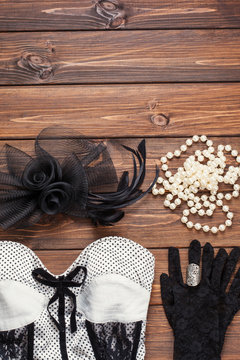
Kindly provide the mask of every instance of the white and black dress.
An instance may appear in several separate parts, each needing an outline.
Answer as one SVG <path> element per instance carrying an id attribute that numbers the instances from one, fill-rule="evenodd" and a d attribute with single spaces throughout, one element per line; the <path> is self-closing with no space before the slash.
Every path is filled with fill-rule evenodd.
<path id="1" fill-rule="evenodd" d="M 108 237 L 98 240 L 88 246 L 62 275 L 56 276 L 49 272 L 33 251 L 23 245 L 17 243 L 4 241 L 0 243 L 0 360 L 80 360 L 143 360 L 145 355 L 145 348 L 144 344 L 146 319 L 154 273 L 154 257 L 149 251 L 133 241 L 119 237 Z"/>

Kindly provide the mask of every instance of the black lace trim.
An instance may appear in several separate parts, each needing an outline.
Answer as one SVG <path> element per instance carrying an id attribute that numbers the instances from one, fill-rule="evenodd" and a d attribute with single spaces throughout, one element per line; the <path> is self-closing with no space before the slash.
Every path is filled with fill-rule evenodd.
<path id="1" fill-rule="evenodd" d="M 96 360 L 136 360 L 137 353 L 140 339 L 142 325 L 142 321 L 127 323 L 120 323 L 116 322 L 108 323 L 99 323 L 101 324 L 92 323 L 86 320 L 86 326 L 88 334 L 94 353 Z"/>
<path id="2" fill-rule="evenodd" d="M 34 325 L 33 323 L 29 325 L 18 329 L 7 331 L 0 332 L 0 360 L 33 360 L 33 353 L 34 331 Z"/>

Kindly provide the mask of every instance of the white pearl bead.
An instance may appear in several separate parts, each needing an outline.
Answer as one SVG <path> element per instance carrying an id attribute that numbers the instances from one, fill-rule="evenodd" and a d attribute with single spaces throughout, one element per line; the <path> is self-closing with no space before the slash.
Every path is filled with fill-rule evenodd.
<path id="1" fill-rule="evenodd" d="M 178 195 L 179 198 L 184 200 L 183 197 L 185 196 L 183 192 L 179 192 Z"/>
<path id="2" fill-rule="evenodd" d="M 223 151 L 224 149 L 224 145 L 220 144 L 219 146 L 218 144 L 218 149 L 219 151 Z"/>
<path id="3" fill-rule="evenodd" d="M 204 201 L 203 205 L 205 206 L 203 207 L 209 207 L 210 206 L 210 202 L 208 201 Z"/>
<path id="4" fill-rule="evenodd" d="M 200 138 L 201 141 L 203 142 L 207 141 L 207 137 L 204 135 L 203 134 Z"/>
<path id="5" fill-rule="evenodd" d="M 204 158 L 201 154 L 199 157 L 198 155 L 198 160 L 199 162 L 203 162 L 204 160 Z"/>
<path id="6" fill-rule="evenodd" d="M 167 164 L 163 164 L 161 168 L 162 168 L 163 171 L 167 171 L 168 169 L 168 165 Z"/>
<path id="7" fill-rule="evenodd" d="M 194 200 L 194 196 L 195 197 L 193 193 L 190 193 L 189 195 L 189 199 L 192 200 Z"/>
<path id="8" fill-rule="evenodd" d="M 196 207 L 192 207 L 190 210 L 190 211 L 192 214 L 196 214 L 197 212 L 197 211 Z"/>
<path id="9" fill-rule="evenodd" d="M 165 176 L 169 178 L 169 176 L 170 178 L 172 174 L 171 171 L 166 171 Z"/>
<path id="10" fill-rule="evenodd" d="M 199 216 L 204 216 L 205 215 L 205 211 L 202 209 L 201 208 L 198 212 Z"/>
<path id="11" fill-rule="evenodd" d="M 239 164 L 240 162 L 240 156 L 237 156 L 236 160 Z"/>
<path id="12" fill-rule="evenodd" d="M 193 207 L 194 206 L 194 202 L 191 200 L 187 202 L 187 204 L 189 207 Z"/>
<path id="13" fill-rule="evenodd" d="M 173 195 L 171 194 L 167 194 L 166 199 L 168 200 L 172 200 L 173 199 Z"/>
<path id="14" fill-rule="evenodd" d="M 178 194 L 178 191 L 177 190 L 173 190 L 171 191 L 174 196 Z"/>
<path id="15" fill-rule="evenodd" d="M 176 209 L 176 205 L 173 203 L 172 202 L 169 206 L 169 207 L 171 210 L 175 210 Z"/>
<path id="16" fill-rule="evenodd" d="M 204 232 L 208 232 L 210 229 L 208 225 L 204 225 L 202 228 Z"/>
<path id="17" fill-rule="evenodd" d="M 192 144 L 192 139 L 187 139 L 186 141 L 186 145 L 189 146 L 193 145 Z"/>
<path id="18" fill-rule="evenodd" d="M 239 196 L 239 192 L 237 191 L 233 191 L 232 196 L 236 198 Z"/>
<path id="19" fill-rule="evenodd" d="M 226 226 L 224 224 L 220 224 L 219 226 L 219 230 L 223 232 L 224 231 L 225 231 Z"/>
<path id="20" fill-rule="evenodd" d="M 195 181 L 194 184 L 194 186 L 198 188 L 200 186 L 200 182 L 199 181 Z"/>
<path id="21" fill-rule="evenodd" d="M 174 177 L 172 175 L 169 179 L 170 184 L 171 183 L 174 183 Z"/>
<path id="22" fill-rule="evenodd" d="M 225 198 L 224 197 L 223 193 L 218 193 L 217 196 L 217 198 L 221 200 L 221 199 Z"/>
<path id="23" fill-rule="evenodd" d="M 213 202 L 214 201 L 216 200 L 216 197 L 213 195 L 212 194 L 209 198 L 209 200 Z"/>
<path id="24" fill-rule="evenodd" d="M 206 201 L 207 199 L 207 195 L 202 195 L 201 198 L 202 201 Z"/>
<path id="25" fill-rule="evenodd" d="M 213 213 L 212 210 L 208 209 L 206 212 L 207 217 L 208 216 L 212 216 Z"/>
<path id="26" fill-rule="evenodd" d="M 234 216 L 235 215 L 231 212 L 228 212 L 227 214 L 227 218 L 231 220 Z"/>
<path id="27" fill-rule="evenodd" d="M 154 188 L 152 190 L 152 194 L 156 196 L 156 194 L 157 196 L 159 192 L 158 189 Z"/>
<path id="28" fill-rule="evenodd" d="M 191 191 L 195 194 L 198 192 L 198 189 L 196 188 Z"/>
<path id="29" fill-rule="evenodd" d="M 208 151 L 209 150 L 204 149 L 206 150 L 202 150 L 204 151 L 202 152 L 205 157 L 208 158 L 210 154 Z"/>
<path id="30" fill-rule="evenodd" d="M 214 234 L 216 234 L 218 232 L 218 228 L 214 226 L 214 227 L 211 228 L 211 232 Z"/>
<path id="31" fill-rule="evenodd" d="M 233 150 L 232 149 L 231 154 L 233 157 L 237 157 L 238 153 L 238 151 L 237 150 Z"/>
<path id="32" fill-rule="evenodd" d="M 164 202 L 164 206 L 167 207 L 171 206 L 170 205 L 170 201 L 169 200 L 165 200 Z"/>
<path id="33" fill-rule="evenodd" d="M 213 211 L 216 209 L 216 205 L 214 204 L 210 204 L 209 209 Z"/>
<path id="34" fill-rule="evenodd" d="M 174 202 L 177 206 L 181 204 L 181 201 L 178 197 Z"/>
<path id="35" fill-rule="evenodd" d="M 231 145 L 226 145 L 225 148 L 226 152 L 227 150 L 228 152 L 232 150 Z"/>
<path id="36" fill-rule="evenodd" d="M 229 219 L 225 221 L 226 226 L 230 227 L 232 225 L 232 221 Z"/>
<path id="37" fill-rule="evenodd" d="M 175 150 L 174 154 L 176 157 L 180 157 L 181 153 L 181 151 L 179 150 Z"/>
<path id="38" fill-rule="evenodd" d="M 199 140 L 199 136 L 198 135 L 194 135 L 192 139 L 193 139 L 194 142 L 198 142 Z"/>
<path id="39" fill-rule="evenodd" d="M 166 163 L 167 162 L 167 158 L 165 157 L 161 157 L 161 159 L 160 159 L 162 163 Z"/>
<path id="40" fill-rule="evenodd" d="M 190 221 L 187 222 L 187 227 L 191 229 L 193 227 L 193 223 Z"/>
<path id="41" fill-rule="evenodd" d="M 180 149 L 183 153 L 184 152 L 187 150 L 187 146 L 185 145 L 181 145 Z"/>
<path id="42" fill-rule="evenodd" d="M 235 189 L 233 190 L 239 191 L 240 189 L 240 185 L 239 184 L 235 184 L 233 188 Z"/>
<path id="43" fill-rule="evenodd" d="M 229 183 L 229 179 L 225 174 L 224 179 L 224 183 L 227 184 Z"/>
<path id="44" fill-rule="evenodd" d="M 164 188 L 160 188 L 158 192 L 159 192 L 160 195 L 163 195 L 165 193 L 165 189 Z"/>
<path id="45" fill-rule="evenodd" d="M 197 157 L 203 154 L 202 153 L 200 150 L 196 150 L 195 153 L 195 154 Z"/>
<path id="46" fill-rule="evenodd" d="M 168 159 L 172 159 L 173 157 L 173 153 L 172 152 L 168 152 L 166 156 L 167 156 Z"/>
<path id="47" fill-rule="evenodd" d="M 185 216 L 189 216 L 190 212 L 188 209 L 185 209 L 183 212 L 184 217 Z"/>
<path id="48" fill-rule="evenodd" d="M 157 182 L 159 184 L 161 184 L 163 182 L 163 178 L 162 177 L 158 177 Z"/>
<path id="49" fill-rule="evenodd" d="M 200 230 L 202 227 L 200 223 L 196 223 L 194 226 L 194 227 L 196 230 Z"/>
<path id="50" fill-rule="evenodd" d="M 188 222 L 188 218 L 184 216 L 181 218 L 181 222 L 183 223 L 187 223 Z"/>
<path id="51" fill-rule="evenodd" d="M 222 200 L 217 200 L 216 202 L 217 206 L 222 206 L 223 204 Z"/>
<path id="52" fill-rule="evenodd" d="M 200 203 L 196 203 L 195 207 L 197 208 L 195 209 L 199 209 L 197 210 L 201 209 L 202 205 Z"/>
<path id="53" fill-rule="evenodd" d="M 232 196 L 230 193 L 227 193 L 225 196 L 226 201 L 227 200 L 231 200 Z"/>

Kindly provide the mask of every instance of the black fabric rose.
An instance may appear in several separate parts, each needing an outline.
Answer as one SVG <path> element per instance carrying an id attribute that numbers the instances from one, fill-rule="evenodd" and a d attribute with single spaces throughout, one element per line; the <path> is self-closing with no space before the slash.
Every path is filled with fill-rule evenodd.
<path id="1" fill-rule="evenodd" d="M 65 182 L 58 182 L 48 185 L 41 193 L 39 199 L 39 205 L 42 211 L 48 215 L 52 215 L 66 211 L 70 205 L 74 197 L 74 191 L 73 187 L 69 184 Z"/>
<path id="2" fill-rule="evenodd" d="M 4 145 L 0 158 L 0 225 L 4 230 L 11 227 L 24 228 L 39 222 L 44 214 L 53 215 L 61 213 L 82 218 L 91 218 L 94 224 L 111 225 L 117 222 L 123 217 L 124 213 L 121 209 L 134 203 L 139 200 L 148 193 L 158 178 L 158 169 L 152 183 L 146 191 L 140 190 L 145 177 L 146 150 L 144 140 L 138 145 L 137 150 L 124 146 L 125 149 L 133 155 L 133 175 L 130 182 L 128 171 L 124 171 L 119 182 L 110 154 L 104 142 L 97 143 L 78 136 L 71 130 L 57 126 L 53 126 L 42 130 L 35 140 L 34 148 L 35 152 L 33 157 L 23 151 L 8 144 Z"/>
<path id="3" fill-rule="evenodd" d="M 22 178 L 22 182 L 25 187 L 30 190 L 37 191 L 41 191 L 47 186 L 55 181 L 60 181 L 62 178 L 62 172 L 61 168 L 59 164 L 56 160 L 49 156 L 48 158 L 44 157 L 39 157 L 30 161 L 26 167 L 23 173 Z"/>

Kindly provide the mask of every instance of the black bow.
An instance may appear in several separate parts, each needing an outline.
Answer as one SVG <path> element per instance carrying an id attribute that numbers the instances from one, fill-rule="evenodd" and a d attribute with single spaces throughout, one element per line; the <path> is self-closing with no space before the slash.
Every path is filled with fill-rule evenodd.
<path id="1" fill-rule="evenodd" d="M 44 269 L 40 268 L 33 270 L 32 274 L 35 280 L 43 284 L 57 289 L 55 293 L 50 300 L 48 306 L 48 311 L 51 318 L 53 320 L 60 332 L 65 332 L 65 296 L 69 296 L 72 300 L 73 304 L 73 309 L 71 315 L 70 321 L 71 327 L 71 332 L 73 333 L 77 330 L 76 319 L 76 295 L 68 287 L 78 287 L 82 286 L 85 281 L 87 273 L 87 269 L 82 266 L 78 266 L 67 275 L 55 277 L 46 271 Z M 58 312 L 59 322 L 52 316 L 49 309 L 50 305 L 56 301 L 59 300 L 59 305 Z M 73 280 L 76 275 L 80 272 L 81 269 L 83 272 L 83 280 L 79 283 Z"/>

